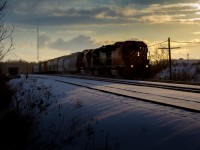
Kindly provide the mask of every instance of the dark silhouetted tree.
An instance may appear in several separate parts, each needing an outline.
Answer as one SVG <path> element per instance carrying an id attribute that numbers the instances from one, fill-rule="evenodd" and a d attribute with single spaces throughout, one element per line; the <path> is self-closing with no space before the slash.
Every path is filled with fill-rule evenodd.
<path id="1" fill-rule="evenodd" d="M 168 68 L 168 51 L 166 50 L 160 49 L 157 47 L 151 52 L 151 56 L 150 56 L 152 64 L 152 69 L 151 67 L 152 72 L 152 76 L 154 76 L 162 70 L 166 68 L 167 66 Z"/>
<path id="2" fill-rule="evenodd" d="M 5 0 L 0 0 L 0 63 L 3 60 L 6 55 L 8 55 L 8 54 L 13 48 L 13 43 L 12 36 L 11 36 L 13 32 L 14 27 L 12 26 L 6 25 L 4 22 L 4 18 L 5 14 L 4 12 L 6 8 L 7 1 Z"/>

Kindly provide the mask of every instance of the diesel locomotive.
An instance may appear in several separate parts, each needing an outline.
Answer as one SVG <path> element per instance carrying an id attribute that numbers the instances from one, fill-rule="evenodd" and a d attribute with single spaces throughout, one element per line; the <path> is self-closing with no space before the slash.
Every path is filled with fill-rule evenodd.
<path id="1" fill-rule="evenodd" d="M 142 41 L 126 41 L 124 42 L 116 42 L 115 44 L 107 45 L 94 49 L 88 49 L 81 52 L 71 53 L 73 54 L 63 56 L 49 60 L 40 62 L 34 66 L 34 73 L 73 73 L 88 74 L 88 75 L 92 74 L 96 76 L 116 77 L 129 78 L 147 78 L 150 73 L 150 68 L 149 61 L 147 57 L 148 49 L 146 44 Z"/>

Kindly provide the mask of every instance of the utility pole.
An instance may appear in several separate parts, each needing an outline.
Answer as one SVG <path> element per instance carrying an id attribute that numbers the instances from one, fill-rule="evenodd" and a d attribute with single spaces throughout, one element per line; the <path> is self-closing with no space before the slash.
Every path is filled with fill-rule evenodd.
<path id="1" fill-rule="evenodd" d="M 39 64 L 39 24 L 37 22 L 37 61 Z"/>
<path id="2" fill-rule="evenodd" d="M 170 38 L 168 38 L 168 43 L 169 57 L 169 66 L 170 76 L 170 80 L 172 80 L 172 74 L 171 61 L 171 51 L 170 42 Z"/>
<path id="3" fill-rule="evenodd" d="M 26 80 L 28 77 L 28 62 L 26 62 L 27 64 L 27 69 L 26 76 Z"/>
<path id="4" fill-rule="evenodd" d="M 169 70 L 170 76 L 170 80 L 172 80 L 172 70 L 171 63 L 172 65 L 171 60 L 171 49 L 176 49 L 181 48 L 179 47 L 174 47 L 172 48 L 170 45 L 170 36 L 168 39 L 168 48 L 158 48 L 161 49 L 168 49 L 169 53 Z"/>

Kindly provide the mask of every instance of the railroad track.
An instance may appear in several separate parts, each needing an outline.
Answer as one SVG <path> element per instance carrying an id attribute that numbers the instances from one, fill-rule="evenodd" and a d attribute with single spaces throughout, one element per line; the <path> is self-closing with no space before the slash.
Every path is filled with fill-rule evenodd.
<path id="1" fill-rule="evenodd" d="M 93 90 L 102 92 L 116 95 L 134 99 L 137 100 L 148 102 L 161 105 L 180 109 L 185 110 L 192 112 L 200 113 L 200 101 L 184 98 L 178 98 L 170 96 L 165 96 L 157 94 L 153 94 L 146 92 L 140 92 L 129 89 L 125 89 L 117 87 L 118 88 L 114 87 L 108 85 L 100 86 L 91 82 L 92 83 L 85 83 L 77 79 L 79 81 L 73 80 L 66 80 L 62 77 L 68 77 L 66 76 L 60 76 L 59 74 L 59 79 L 55 79 L 55 81 L 80 87 L 82 87 Z M 98 78 L 99 79 L 95 79 L 95 80 L 114 83 L 130 85 L 139 86 L 145 86 L 147 85 L 145 84 L 133 84 L 127 81 L 121 81 L 112 79 Z M 186 93 L 184 92 L 186 89 L 190 89 L 186 92 L 195 93 L 197 96 L 199 92 L 193 90 L 195 89 L 185 87 L 185 89 L 183 90 L 176 88 L 178 87 L 171 86 L 166 88 L 163 86 L 161 86 L 164 91 L 164 89 L 171 90 L 176 90 L 181 92 L 182 93 Z M 156 90 L 152 88 L 159 88 L 161 87 L 158 85 L 150 85 L 146 86 L 149 87 L 153 90 Z M 94 78 L 93 78 L 85 77 L 83 78 L 89 80 L 87 81 L 94 80 Z M 159 97 L 159 101 L 153 98 L 150 97 Z M 142 95 L 148 95 L 146 96 L 137 96 L 138 93 Z M 73 78 L 81 78 L 73 76 Z M 45 79 L 45 76 L 40 78 Z M 128 94 L 126 93 L 129 92 Z"/>
<path id="2" fill-rule="evenodd" d="M 92 77 L 86 76 L 80 76 L 64 75 L 58 75 L 56 76 L 65 77 L 74 78 L 83 79 L 92 80 L 108 82 L 115 83 L 130 85 L 143 86 L 148 87 L 159 88 L 173 90 L 188 92 L 196 93 L 200 93 L 200 86 L 192 87 L 183 86 L 183 84 L 180 84 L 172 85 L 164 83 L 164 85 L 160 84 L 157 82 L 153 83 L 152 81 L 151 83 L 149 82 L 131 81 L 131 80 L 114 79 L 108 78 Z"/>

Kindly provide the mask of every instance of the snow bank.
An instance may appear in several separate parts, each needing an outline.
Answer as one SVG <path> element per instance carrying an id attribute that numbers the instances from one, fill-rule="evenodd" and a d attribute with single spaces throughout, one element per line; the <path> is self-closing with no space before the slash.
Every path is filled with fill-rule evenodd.
<path id="1" fill-rule="evenodd" d="M 180 62 L 176 61 L 178 62 L 173 63 L 172 68 L 172 76 L 173 80 L 182 81 L 189 81 L 200 82 L 200 71 L 199 73 L 200 68 L 200 64 L 198 63 L 190 63 Z M 157 79 L 162 79 L 167 80 L 171 79 L 169 77 L 169 68 L 163 70 L 154 77 Z"/>
<path id="2" fill-rule="evenodd" d="M 23 78 L 10 81 L 10 85 L 17 90 L 17 99 L 22 111 L 33 113 L 36 119 L 30 138 L 30 144 L 29 149 L 71 149 L 75 150 L 116 149 L 125 150 L 130 149 L 151 150 L 160 149 L 164 150 L 171 149 L 180 149 L 184 150 L 193 149 L 200 149 L 200 145 L 199 141 L 200 137 L 200 119 L 199 114 L 192 113 L 177 109 L 171 108 L 123 97 L 79 87 L 63 83 L 57 82 L 53 78 L 45 79 L 30 77 L 27 79 Z M 71 80 L 70 78 L 66 78 L 66 80 Z"/>

